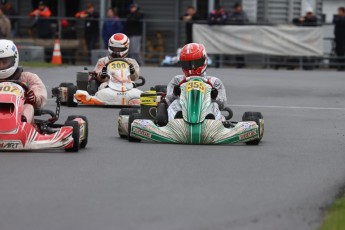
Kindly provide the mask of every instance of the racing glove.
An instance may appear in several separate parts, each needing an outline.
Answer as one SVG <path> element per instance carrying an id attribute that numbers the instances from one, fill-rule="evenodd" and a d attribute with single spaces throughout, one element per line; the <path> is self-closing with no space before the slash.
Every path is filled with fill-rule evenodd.
<path id="1" fill-rule="evenodd" d="M 25 103 L 28 104 L 35 105 L 37 100 L 37 99 L 33 91 L 31 90 L 30 90 L 26 92 L 25 97 Z"/>
<path id="2" fill-rule="evenodd" d="M 129 66 L 130 73 L 131 75 L 135 73 L 135 69 L 133 65 L 133 64 L 130 63 Z"/>
<path id="3" fill-rule="evenodd" d="M 107 70 L 107 68 L 105 67 L 103 67 L 101 72 L 100 77 L 102 79 L 104 79 L 108 77 Z"/>
<path id="4" fill-rule="evenodd" d="M 181 92 L 180 85 L 175 85 L 173 90 L 173 94 L 176 96 L 180 96 Z"/>
<path id="5" fill-rule="evenodd" d="M 213 99 L 213 100 L 217 98 L 218 94 L 218 90 L 216 88 L 212 88 L 211 91 L 211 99 Z"/>

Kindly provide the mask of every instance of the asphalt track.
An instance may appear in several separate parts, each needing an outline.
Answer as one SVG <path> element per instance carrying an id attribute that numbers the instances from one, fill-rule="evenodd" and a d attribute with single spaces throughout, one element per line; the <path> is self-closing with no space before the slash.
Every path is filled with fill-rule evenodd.
<path id="1" fill-rule="evenodd" d="M 221 77 L 226 86 L 230 103 L 234 111 L 234 119 L 240 119 L 244 111 L 260 111 L 264 114 L 266 131 L 262 144 L 258 146 L 196 146 L 138 143 L 129 143 L 118 137 L 116 119 L 119 109 L 82 107 L 62 109 L 61 122 L 65 120 L 67 115 L 84 114 L 90 119 L 90 138 L 88 148 L 76 154 L 57 151 L 50 152 L 0 153 L 0 230 L 107 230 L 111 229 L 128 230 L 280 230 L 318 229 L 326 208 L 345 184 L 345 121 L 345 73 L 318 71 L 293 71 L 210 69 L 207 73 Z M 75 81 L 75 73 L 82 67 L 64 67 L 48 69 L 28 69 L 40 75 L 49 90 L 61 82 Z M 147 79 L 146 89 L 153 84 L 166 84 L 174 74 L 181 73 L 177 68 L 148 68 L 142 68 L 142 73 Z M 53 108 L 54 101 L 49 100 L 47 108 Z"/>

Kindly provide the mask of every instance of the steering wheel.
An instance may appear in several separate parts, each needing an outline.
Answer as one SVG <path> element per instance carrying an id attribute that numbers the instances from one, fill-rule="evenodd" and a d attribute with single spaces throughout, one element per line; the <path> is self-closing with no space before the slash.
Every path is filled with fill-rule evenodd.
<path id="1" fill-rule="evenodd" d="M 24 89 L 25 92 L 28 92 L 30 89 L 29 88 L 25 83 L 18 80 L 0 80 L 0 84 L 2 82 L 11 82 L 16 84 L 20 86 Z"/>

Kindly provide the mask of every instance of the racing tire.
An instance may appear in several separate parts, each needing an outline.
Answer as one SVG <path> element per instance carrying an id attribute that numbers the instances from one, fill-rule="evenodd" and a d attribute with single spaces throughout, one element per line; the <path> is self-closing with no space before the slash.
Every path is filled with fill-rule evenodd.
<path id="1" fill-rule="evenodd" d="M 60 83 L 59 87 L 67 87 L 75 84 L 68 82 L 63 82 L 61 83 Z"/>
<path id="2" fill-rule="evenodd" d="M 87 91 L 87 89 L 89 78 L 89 74 L 86 72 L 78 72 L 77 75 L 76 80 L 77 84 L 77 88 L 80 90 L 84 90 Z"/>
<path id="3" fill-rule="evenodd" d="M 130 115 L 134 113 L 139 113 L 139 109 L 135 108 L 122 108 L 119 113 L 119 117 L 121 115 Z"/>
<path id="4" fill-rule="evenodd" d="M 136 87 L 138 87 L 143 86 L 146 82 L 145 78 L 141 76 L 140 75 L 138 79 L 142 80 L 140 81 L 142 82 L 135 82 Z"/>
<path id="5" fill-rule="evenodd" d="M 226 120 L 230 120 L 233 116 L 233 112 L 230 107 L 226 107 L 222 110 L 228 112 L 228 115 L 226 116 L 225 117 Z"/>
<path id="6" fill-rule="evenodd" d="M 246 142 L 247 145 L 259 145 L 260 141 L 261 141 L 262 137 L 260 134 L 261 125 L 260 123 L 260 119 L 263 119 L 261 112 L 245 112 L 242 117 L 242 121 L 255 121 L 257 123 L 259 131 L 259 139 L 254 140 Z"/>
<path id="7" fill-rule="evenodd" d="M 156 92 L 167 93 L 167 85 L 156 85 L 154 88 Z"/>
<path id="8" fill-rule="evenodd" d="M 98 86 L 96 80 L 92 79 L 94 80 L 89 81 L 87 88 L 87 92 L 92 96 L 94 96 L 96 94 L 98 90 Z"/>
<path id="9" fill-rule="evenodd" d="M 85 137 L 86 135 L 85 139 L 80 142 L 80 148 L 85 148 L 87 146 L 88 140 L 88 136 L 89 124 L 88 120 L 86 116 L 78 115 L 70 115 L 72 116 L 68 116 L 67 121 L 72 121 L 76 118 L 80 118 L 84 120 L 85 122 Z"/>
<path id="10" fill-rule="evenodd" d="M 162 127 L 167 125 L 168 121 L 168 115 L 167 106 L 166 104 L 161 102 L 161 103 L 158 104 L 157 113 L 155 121 L 158 126 Z"/>
<path id="11" fill-rule="evenodd" d="M 129 115 L 128 126 L 128 137 L 127 137 L 129 142 L 141 142 L 141 139 L 135 138 L 136 137 L 131 137 L 131 129 L 133 121 L 137 119 L 142 119 L 142 118 L 141 114 L 137 113 L 132 113 L 134 114 Z"/>
<path id="12" fill-rule="evenodd" d="M 79 141 L 80 139 L 80 129 L 79 125 L 77 121 L 69 120 L 68 119 L 65 123 L 65 126 L 72 126 L 73 128 L 72 136 L 74 141 L 73 146 L 72 148 L 65 149 L 66 152 L 78 152 L 80 147 Z"/>
<path id="13" fill-rule="evenodd" d="M 77 90 L 77 86 L 73 85 L 71 85 L 67 87 L 67 98 L 66 105 L 69 107 L 77 107 L 78 105 L 78 103 L 74 102 L 74 94 L 75 94 Z"/>

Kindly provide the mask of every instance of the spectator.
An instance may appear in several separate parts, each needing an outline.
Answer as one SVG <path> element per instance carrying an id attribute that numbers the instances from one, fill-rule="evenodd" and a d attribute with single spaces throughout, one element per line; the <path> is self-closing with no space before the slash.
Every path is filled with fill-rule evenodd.
<path id="1" fill-rule="evenodd" d="M 293 19 L 293 23 L 296 25 L 301 26 L 317 26 L 318 24 L 318 19 L 313 13 L 313 9 L 311 7 L 307 7 L 305 16 L 304 16 L 297 18 Z"/>
<path id="2" fill-rule="evenodd" d="M 222 6 L 220 6 L 218 7 L 210 13 L 208 20 L 209 25 L 225 25 L 228 19 L 228 14 L 224 9 Z"/>
<path id="3" fill-rule="evenodd" d="M 229 20 L 230 24 L 239 25 L 243 25 L 249 22 L 249 20 L 246 13 L 242 8 L 242 5 L 239 3 L 235 3 L 233 7 L 233 10 L 229 16 Z M 245 67 L 244 58 L 244 56 L 235 56 L 236 68 L 241 68 Z"/>
<path id="4" fill-rule="evenodd" d="M 130 7 L 130 13 L 128 14 L 124 29 L 125 33 L 129 38 L 131 42 L 131 44 L 129 48 L 129 57 L 136 60 L 141 66 L 142 62 L 142 61 L 140 53 L 141 49 L 141 40 L 142 36 L 143 28 L 141 20 L 144 18 L 143 14 L 139 12 L 139 7 L 137 4 L 133 3 Z"/>
<path id="5" fill-rule="evenodd" d="M 344 71 L 345 69 L 345 7 L 339 7 L 338 10 L 338 14 L 334 17 L 333 22 L 335 26 L 334 35 L 335 33 L 335 42 L 336 48 L 335 46 L 336 53 L 339 59 L 338 64 L 339 62 L 338 70 L 340 71 Z"/>
<path id="6" fill-rule="evenodd" d="M 186 44 L 194 42 L 193 41 L 192 32 L 193 26 L 193 22 L 197 20 L 200 20 L 200 16 L 198 14 L 196 10 L 193 6 L 188 6 L 186 10 L 186 12 L 182 18 L 182 19 L 186 24 L 185 31 L 186 29 Z"/>
<path id="7" fill-rule="evenodd" d="M 83 19 L 85 19 L 85 30 L 84 28 L 85 35 L 84 35 L 87 47 L 89 52 L 91 52 L 91 50 L 95 48 L 99 35 L 99 21 L 96 19 L 99 19 L 99 13 L 95 11 L 94 5 L 92 3 L 88 3 L 87 6 L 87 10 L 76 13 L 75 17 Z"/>
<path id="8" fill-rule="evenodd" d="M 61 25 L 61 39 L 77 39 L 77 35 L 76 30 L 73 23 L 65 19 L 63 19 L 60 21 Z M 76 54 L 76 50 L 74 49 L 63 49 L 62 52 L 62 59 L 63 63 L 70 63 L 73 65 L 75 65 L 76 61 L 75 54 Z"/>
<path id="9" fill-rule="evenodd" d="M 36 28 L 38 38 L 45 39 L 52 38 L 52 35 L 51 22 L 49 19 L 50 15 L 51 17 L 51 12 L 49 8 L 50 7 L 47 7 L 43 1 L 40 1 L 39 4 L 38 8 L 31 12 L 29 15 L 30 16 L 35 18 L 34 24 L 33 24 L 32 28 Z"/>
<path id="10" fill-rule="evenodd" d="M 11 3 L 10 3 L 6 0 L 1 0 L 1 3 L 0 8 L 4 14 L 11 17 L 12 16 L 16 16 L 17 14 Z M 16 34 L 15 27 L 16 21 L 17 20 L 12 18 L 10 19 L 11 25 L 12 31 L 11 29 L 12 36 L 13 38 Z"/>
<path id="11" fill-rule="evenodd" d="M 122 23 L 119 19 L 116 8 L 108 8 L 107 13 L 107 19 L 103 22 L 102 36 L 105 48 L 107 48 L 109 39 L 114 34 L 123 32 L 123 25 Z"/>
<path id="12" fill-rule="evenodd" d="M 9 38 L 11 35 L 11 25 L 10 21 L 3 12 L 1 8 L 0 9 L 0 38 Z"/>
<path id="13" fill-rule="evenodd" d="M 240 3 L 235 3 L 233 7 L 233 10 L 229 16 L 229 22 L 232 24 L 241 25 L 245 24 L 249 22 L 249 20 L 245 11 L 243 11 L 242 6 Z"/>

